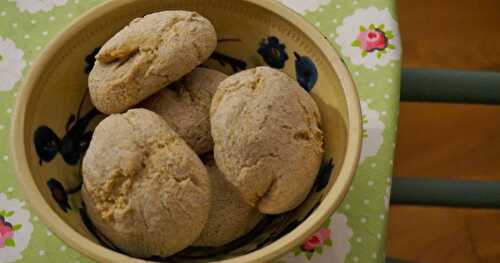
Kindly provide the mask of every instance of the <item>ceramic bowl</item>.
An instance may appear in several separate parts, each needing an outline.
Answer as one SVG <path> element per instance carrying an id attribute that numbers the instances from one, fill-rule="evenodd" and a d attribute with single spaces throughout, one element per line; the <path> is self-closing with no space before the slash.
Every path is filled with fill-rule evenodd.
<path id="1" fill-rule="evenodd" d="M 337 208 L 348 190 L 357 166 L 362 136 L 360 108 L 355 86 L 344 64 L 324 36 L 300 16 L 275 1 L 251 0 L 119 0 L 107 2 L 89 11 L 74 22 L 53 40 L 32 66 L 18 97 L 11 139 L 16 172 L 26 198 L 41 220 L 60 238 L 69 245 L 88 257 L 101 262 L 145 262 L 143 260 L 177 262 L 202 262 L 224 260 L 228 262 L 264 262 L 274 259 L 298 246 L 319 227 Z M 207 249 L 199 248 L 189 248 L 168 259 L 157 258 L 137 259 L 123 254 L 98 233 L 88 218 L 80 196 L 81 181 L 80 163 L 92 135 L 92 130 L 104 116 L 93 108 L 88 97 L 87 86 L 88 73 L 92 67 L 97 49 L 115 33 L 137 17 L 163 10 L 195 10 L 212 21 L 218 34 L 219 42 L 217 50 L 204 65 L 231 74 L 242 69 L 263 65 L 268 65 L 282 70 L 297 80 L 312 96 L 320 108 L 325 136 L 325 152 L 324 161 L 313 188 L 306 201 L 298 208 L 288 213 L 276 216 L 268 216 L 249 234 L 223 247 Z"/>

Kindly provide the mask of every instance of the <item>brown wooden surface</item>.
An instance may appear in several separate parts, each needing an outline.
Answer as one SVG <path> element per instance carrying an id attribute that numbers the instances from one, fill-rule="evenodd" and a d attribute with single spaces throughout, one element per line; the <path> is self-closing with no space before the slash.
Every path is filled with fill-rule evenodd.
<path id="1" fill-rule="evenodd" d="M 399 8 L 399 17 L 405 56 L 405 65 L 411 67 L 437 67 L 494 70 L 500 69 L 500 1 L 496 0 L 400 0 L 396 0 Z"/>
<path id="2" fill-rule="evenodd" d="M 471 105 L 459 105 L 403 103 L 401 109 L 398 145 L 396 154 L 395 171 L 396 176 L 432 177 L 470 179 L 500 179 L 500 107 Z M 489 70 L 500 71 L 500 0 L 482 0 L 478 1 L 462 0 L 398 0 L 399 12 L 404 52 L 404 67 L 413 67 Z M 486 262 L 500 262 L 500 211 L 441 208 L 429 208 L 402 206 L 393 206 L 390 213 L 388 247 L 388 256 L 425 263 L 440 262 L 467 263 Z"/>

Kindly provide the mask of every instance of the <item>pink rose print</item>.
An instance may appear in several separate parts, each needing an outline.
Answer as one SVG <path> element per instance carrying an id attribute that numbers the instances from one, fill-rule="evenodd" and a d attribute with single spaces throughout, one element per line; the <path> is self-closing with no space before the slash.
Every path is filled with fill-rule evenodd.
<path id="1" fill-rule="evenodd" d="M 22 253 L 28 246 L 33 230 L 33 226 L 30 222 L 30 212 L 24 208 L 25 203 L 17 199 L 8 199 L 6 194 L 0 192 L 0 262 L 8 263 L 11 262 L 24 262 Z"/>
<path id="2" fill-rule="evenodd" d="M 19 230 L 22 226 L 23 225 L 14 225 L 14 226 L 10 223 L 6 221 L 6 218 L 11 216 L 14 215 L 14 211 L 7 211 L 1 210 L 0 213 L 0 249 L 6 247 L 15 247 L 14 234 L 15 231 Z"/>
<path id="3" fill-rule="evenodd" d="M 286 262 L 344 262 L 346 255 L 350 252 L 351 248 L 350 240 L 352 236 L 352 229 L 347 224 L 347 216 L 340 213 L 335 213 L 325 221 L 319 230 L 318 230 L 300 246 L 296 247 L 293 251 L 282 258 Z"/>
<path id="4" fill-rule="evenodd" d="M 326 240 L 330 240 L 330 230 L 327 228 L 321 228 L 318 232 L 319 236 L 320 235 L 322 242 L 325 242 Z"/>
<path id="5" fill-rule="evenodd" d="M 319 237 L 315 234 L 306 241 L 302 246 L 303 250 L 308 251 L 314 250 L 317 247 L 321 245 L 321 241 Z"/>
<path id="6" fill-rule="evenodd" d="M 5 246 L 5 241 L 8 239 L 12 238 L 14 234 L 13 230 L 8 226 L 4 225 L 0 226 L 0 248 L 6 247 Z"/>
<path id="7" fill-rule="evenodd" d="M 327 228 L 322 228 L 318 231 L 305 242 L 301 247 L 304 251 L 312 251 L 316 249 L 317 247 L 321 247 L 326 241 L 330 240 L 330 230 Z"/>
<path id="8" fill-rule="evenodd" d="M 2 216 L 0 216 L 0 248 L 2 248 L 6 246 L 11 246 L 13 241 L 12 242 L 12 238 L 14 235 L 14 230 L 11 224 L 5 221 L 5 218 Z"/>
<path id="9" fill-rule="evenodd" d="M 364 57 L 368 55 L 369 53 L 376 52 L 376 57 L 381 58 L 382 54 L 387 53 L 387 49 L 396 49 L 395 45 L 390 43 L 391 39 L 393 39 L 394 35 L 392 31 L 384 30 L 385 27 L 383 23 L 378 26 L 373 25 L 375 24 L 370 24 L 368 29 L 361 25 L 358 32 L 356 39 L 352 42 L 351 46 L 355 47 L 359 47 L 361 50 L 361 56 Z"/>
<path id="10" fill-rule="evenodd" d="M 362 32 L 360 32 L 357 38 L 360 43 L 360 47 L 368 52 L 371 52 L 377 49 L 378 50 L 382 50 L 386 48 L 388 43 L 386 36 L 385 38 L 385 33 L 379 30 L 375 29 L 376 30 L 369 30 Z"/>
<path id="11" fill-rule="evenodd" d="M 373 6 L 365 8 L 356 9 L 352 15 L 342 18 L 342 24 L 336 28 L 336 33 L 335 42 L 340 48 L 340 52 L 344 58 L 348 58 L 353 65 L 358 65 L 375 71 L 387 65 L 393 61 L 397 61 L 401 59 L 401 52 L 402 52 L 400 36 L 398 30 L 398 22 L 393 17 L 389 8 L 379 9 Z"/>

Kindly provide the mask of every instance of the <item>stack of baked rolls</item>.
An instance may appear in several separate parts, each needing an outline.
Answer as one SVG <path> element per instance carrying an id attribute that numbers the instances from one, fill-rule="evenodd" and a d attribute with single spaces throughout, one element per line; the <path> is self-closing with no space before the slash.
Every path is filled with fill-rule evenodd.
<path id="1" fill-rule="evenodd" d="M 266 214 L 278 214 L 292 210 L 302 203 L 310 191 L 318 171 L 323 153 L 323 134 L 320 128 L 321 119 L 318 107 L 308 93 L 294 80 L 280 71 L 267 67 L 252 68 L 229 76 L 215 70 L 200 67 L 217 48 L 217 34 L 211 22 L 195 12 L 181 11 L 165 11 L 147 15 L 134 20 L 105 43 L 96 56 L 96 62 L 89 76 L 89 92 L 93 103 L 98 110 L 108 115 L 96 128 L 82 164 L 84 184 L 82 195 L 89 216 L 99 232 L 117 247 L 131 256 L 145 258 L 153 256 L 168 257 L 190 246 L 215 247 L 222 246 L 250 232 Z"/>

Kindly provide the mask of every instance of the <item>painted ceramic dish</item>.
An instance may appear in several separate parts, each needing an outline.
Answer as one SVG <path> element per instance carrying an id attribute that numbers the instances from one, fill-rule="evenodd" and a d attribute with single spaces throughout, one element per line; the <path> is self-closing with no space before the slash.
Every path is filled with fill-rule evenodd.
<path id="1" fill-rule="evenodd" d="M 53 41 L 36 61 L 26 79 L 18 99 L 11 140 L 17 176 L 27 199 L 42 220 L 54 233 L 68 244 L 91 258 L 103 262 L 144 262 L 143 260 L 173 262 L 204 262 L 222 260 L 229 262 L 265 262 L 276 258 L 297 246 L 317 230 L 339 205 L 348 190 L 358 162 L 361 142 L 361 118 L 359 101 L 354 84 L 344 64 L 326 39 L 312 26 L 295 13 L 275 1 L 246 0 L 228 1 L 206 0 L 178 0 L 160 1 L 138 0 L 108 1 L 93 9 L 74 22 Z M 196 11 L 210 20 L 214 24 L 219 38 L 217 50 L 204 65 L 229 74 L 248 68 L 265 65 L 281 70 L 297 80 L 301 87 L 310 93 L 320 108 L 325 136 L 325 150 L 324 161 L 312 190 L 305 202 L 298 208 L 285 214 L 265 217 L 250 233 L 222 247 L 212 248 L 191 247 L 168 259 L 158 258 L 136 259 L 123 254 L 100 234 L 89 220 L 80 195 L 81 184 L 80 163 L 92 136 L 93 129 L 103 117 L 90 103 L 87 86 L 88 74 L 94 62 L 93 58 L 102 44 L 121 28 L 137 17 L 162 10 L 185 10 Z"/>

